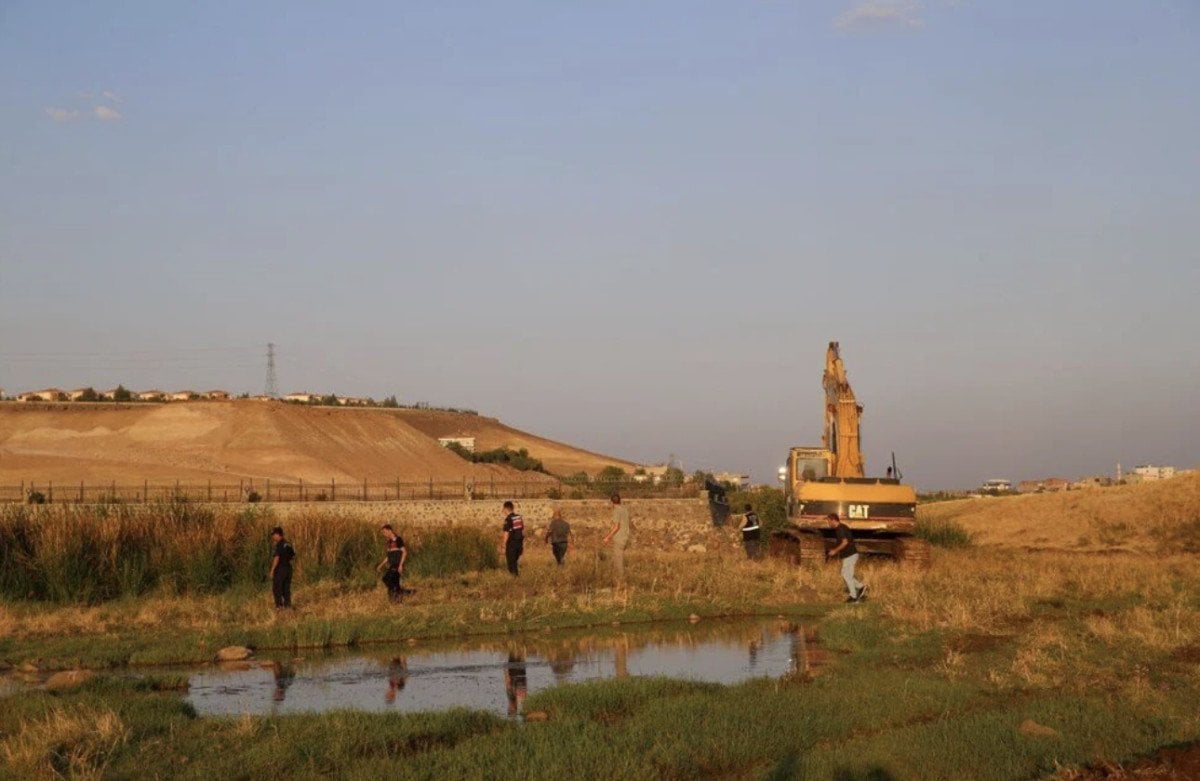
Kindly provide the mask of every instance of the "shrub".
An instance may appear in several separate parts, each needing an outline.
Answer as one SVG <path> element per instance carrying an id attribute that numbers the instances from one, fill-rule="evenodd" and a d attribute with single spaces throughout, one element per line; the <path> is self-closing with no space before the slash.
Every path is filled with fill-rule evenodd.
<path id="1" fill-rule="evenodd" d="M 261 501 L 262 497 L 257 491 L 252 490 L 248 492 L 246 499 L 250 503 L 257 503 Z"/>
<path id="2" fill-rule="evenodd" d="M 41 505 L 46 503 L 46 497 L 44 493 L 36 490 L 31 490 L 28 495 L 27 500 L 29 504 Z"/>
<path id="3" fill-rule="evenodd" d="M 743 513 L 745 504 L 749 503 L 766 532 L 785 527 L 788 523 L 786 497 L 781 489 L 763 486 L 752 490 L 731 492 L 727 495 L 731 513 Z"/>
<path id="4" fill-rule="evenodd" d="M 434 531 L 423 535 L 414 545 L 410 545 L 410 557 L 406 566 L 409 572 L 425 576 L 444 577 L 464 572 L 499 568 L 499 560 L 495 540 L 477 529 L 455 528 Z"/>
<path id="5" fill-rule="evenodd" d="M 927 541 L 933 546 L 945 548 L 960 548 L 969 546 L 971 542 L 970 533 L 960 524 L 954 521 L 946 520 L 933 521 L 918 519 L 916 526 L 916 536 Z"/>

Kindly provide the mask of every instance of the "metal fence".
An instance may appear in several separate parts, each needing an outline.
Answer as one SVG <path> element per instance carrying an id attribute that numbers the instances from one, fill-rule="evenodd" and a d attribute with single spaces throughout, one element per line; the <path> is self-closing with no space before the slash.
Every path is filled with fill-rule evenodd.
<path id="1" fill-rule="evenodd" d="M 494 480 L 486 479 L 436 480 L 432 477 L 424 481 L 400 480 L 331 480 L 323 482 L 242 479 L 235 483 L 145 480 L 140 483 L 27 481 L 16 484 L 0 484 L 0 503 L 143 503 L 167 501 L 230 503 L 253 502 L 360 502 L 405 500 L 522 499 L 538 498 L 571 499 L 607 497 L 614 493 L 633 498 L 688 498 L 699 496 L 700 486 L 688 484 L 681 486 L 654 485 L 631 480 L 611 481 Z"/>

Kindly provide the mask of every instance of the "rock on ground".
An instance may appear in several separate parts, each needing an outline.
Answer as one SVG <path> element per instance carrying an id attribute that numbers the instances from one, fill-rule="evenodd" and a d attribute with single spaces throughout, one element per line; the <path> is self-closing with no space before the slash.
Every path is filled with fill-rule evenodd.
<path id="1" fill-rule="evenodd" d="M 218 661 L 240 661 L 245 660 L 251 657 L 253 653 L 252 649 L 242 646 L 227 646 L 218 651 L 216 657 Z"/>

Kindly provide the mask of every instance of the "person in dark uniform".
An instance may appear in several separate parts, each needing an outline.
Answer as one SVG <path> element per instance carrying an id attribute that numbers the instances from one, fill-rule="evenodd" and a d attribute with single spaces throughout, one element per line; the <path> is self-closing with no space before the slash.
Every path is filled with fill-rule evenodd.
<path id="1" fill-rule="evenodd" d="M 858 552 L 851 529 L 844 523 L 840 519 L 836 513 L 830 513 L 827 517 L 828 524 L 834 531 L 838 543 L 828 552 L 827 557 L 838 556 L 841 560 L 841 572 L 849 593 L 846 602 L 857 602 L 866 598 L 867 586 L 858 581 L 855 575 L 855 570 L 859 557 Z"/>
<path id="2" fill-rule="evenodd" d="M 401 582 L 404 565 L 408 555 L 406 546 L 402 538 L 398 536 L 390 524 L 386 524 L 381 527 L 381 532 L 386 541 L 386 550 L 384 558 L 377 567 L 377 571 L 383 572 L 382 579 L 387 588 L 389 600 L 393 602 L 399 602 L 402 593 Z"/>
<path id="3" fill-rule="evenodd" d="M 277 526 L 273 528 L 271 535 L 274 548 L 269 573 L 272 580 L 272 584 L 275 607 L 279 609 L 291 608 L 291 586 L 295 553 L 293 546 L 285 537 L 282 527 Z"/>
<path id="4" fill-rule="evenodd" d="M 516 513 L 513 502 L 507 500 L 502 507 L 507 512 L 503 526 L 503 543 L 508 571 L 515 577 L 519 575 L 519 560 L 523 552 L 524 521 L 521 515 Z"/>
<path id="5" fill-rule="evenodd" d="M 759 559 L 760 541 L 760 525 L 757 515 L 753 510 L 751 504 L 747 503 L 743 506 L 745 510 L 744 522 L 741 530 L 745 549 L 748 559 L 755 560 Z"/>

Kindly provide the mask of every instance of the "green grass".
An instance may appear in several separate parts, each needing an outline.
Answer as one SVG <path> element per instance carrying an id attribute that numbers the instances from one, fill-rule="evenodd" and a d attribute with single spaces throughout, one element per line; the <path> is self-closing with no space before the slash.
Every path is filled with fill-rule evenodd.
<path id="1" fill-rule="evenodd" d="M 935 547 L 946 548 L 964 548 L 972 544 L 971 536 L 964 526 L 952 520 L 939 520 L 935 521 L 918 518 L 915 532 L 917 537 L 925 540 Z"/>
<path id="2" fill-rule="evenodd" d="M 1090 685 L 1091 664 L 1121 667 L 1126 661 L 1101 652 L 1087 653 L 1080 676 L 1062 687 L 997 684 L 987 673 L 1007 667 L 1020 651 L 1019 637 L 1001 638 L 951 676 L 939 664 L 956 639 L 951 632 L 898 633 L 879 613 L 854 608 L 840 611 L 821 625 L 821 636 L 834 661 L 811 681 L 758 679 L 734 687 L 664 679 L 620 679 L 558 687 L 532 694 L 524 712 L 543 711 L 545 723 L 514 723 L 489 714 L 460 710 L 416 715 L 347 713 L 230 719 L 197 717 L 181 698 L 174 678 L 98 679 L 71 693 L 33 692 L 0 702 L 0 747 L 22 745 L 22 728 L 47 721 L 48 714 L 114 712 L 129 734 L 113 752 L 95 755 L 107 778 L 173 777 L 250 779 L 286 775 L 297 778 L 542 779 L 605 777 L 643 779 L 736 778 L 823 779 L 978 779 L 982 781 L 1034 778 L 1101 759 L 1122 760 L 1145 754 L 1164 744 L 1200 739 L 1200 721 L 1192 706 L 1200 690 L 1200 681 L 1185 668 L 1163 665 L 1156 691 L 1143 698 Z M 1016 729 L 1027 718 L 1058 731 L 1056 736 L 1028 736 Z M 70 739 L 48 746 L 45 765 L 70 752 Z M 18 777 L 31 777 L 28 750 L 21 765 L 8 767 Z"/>

